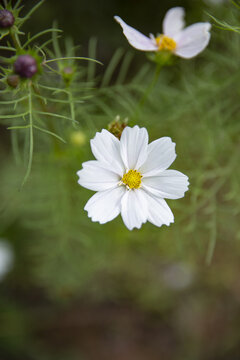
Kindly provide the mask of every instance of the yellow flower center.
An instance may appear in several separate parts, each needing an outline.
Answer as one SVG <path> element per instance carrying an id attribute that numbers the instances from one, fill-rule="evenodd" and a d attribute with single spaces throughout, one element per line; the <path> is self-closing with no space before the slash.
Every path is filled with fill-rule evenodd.
<path id="1" fill-rule="evenodd" d="M 172 39 L 165 35 L 159 35 L 159 36 L 155 38 L 156 42 L 158 46 L 158 50 L 160 51 L 163 50 L 167 50 L 171 51 L 175 50 L 177 45 L 175 41 L 175 40 Z"/>
<path id="2" fill-rule="evenodd" d="M 123 177 L 121 181 L 123 183 L 128 187 L 131 189 L 138 189 L 141 185 L 141 180 L 142 176 L 139 171 L 133 170 L 129 170 Z"/>

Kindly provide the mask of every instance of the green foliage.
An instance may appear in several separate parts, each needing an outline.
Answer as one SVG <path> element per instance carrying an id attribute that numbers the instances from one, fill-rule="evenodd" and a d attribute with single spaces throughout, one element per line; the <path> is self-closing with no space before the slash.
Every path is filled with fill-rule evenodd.
<path id="1" fill-rule="evenodd" d="M 34 134 L 36 130 L 52 136 L 55 139 L 65 142 L 64 138 L 55 132 L 55 126 L 49 117 L 67 120 L 70 120 L 75 128 L 78 123 L 75 119 L 75 102 L 80 101 L 74 99 L 79 89 L 73 94 L 73 90 L 74 83 L 79 80 L 80 72 L 75 71 L 75 64 L 76 60 L 83 60 L 92 61 L 101 64 L 96 60 L 74 55 L 74 47 L 66 42 L 67 52 L 68 56 L 62 56 L 60 50 L 56 34 L 62 31 L 54 27 L 43 31 L 33 36 L 28 35 L 27 40 L 22 46 L 18 36 L 20 33 L 18 30 L 23 24 L 44 1 L 39 1 L 30 11 L 25 17 L 19 20 L 18 15 L 21 9 L 18 7 L 21 2 L 17 2 L 12 9 L 11 2 L 7 4 L 7 8 L 13 12 L 16 18 L 14 26 L 6 34 L 12 36 L 13 45 L 16 45 L 16 49 L 9 46 L 10 50 L 14 50 L 17 54 L 11 58 L 2 59 L 10 66 L 1 68 L 3 75 L 2 81 L 6 86 L 2 93 L 4 93 L 4 98 L 0 105 L 13 105 L 12 114 L 1 114 L 0 117 L 4 123 L 11 121 L 11 126 L 6 127 L 9 130 L 26 130 L 28 134 L 13 135 L 14 142 L 15 154 L 19 159 L 18 143 L 24 138 L 25 143 L 24 148 L 28 148 L 28 161 L 25 175 L 23 179 L 22 186 L 26 181 L 30 174 L 32 165 L 34 146 Z M 27 54 L 31 56 L 37 61 L 38 70 L 36 74 L 30 79 L 20 77 L 14 92 L 8 80 L 11 75 L 14 74 L 14 63 L 19 55 L 25 55 Z M 41 46 L 32 46 L 32 42 L 50 32 L 53 35 L 51 41 L 54 47 L 54 52 L 50 51 L 47 47 L 46 43 Z M 48 101 L 58 104 L 59 109 L 61 109 L 60 103 L 64 104 L 69 103 L 69 113 L 63 115 L 49 109 Z M 44 74 L 54 86 L 46 86 L 46 79 L 44 79 Z M 63 71 L 68 68 L 73 69 L 71 76 Z M 56 96 L 62 93 L 66 94 L 66 99 Z M 57 66 L 53 67 L 49 66 L 48 63 L 57 63 Z M 20 93 L 26 95 L 19 97 L 16 96 Z M 47 54 L 51 54 L 51 58 L 47 59 Z M 53 96 L 48 98 L 50 90 Z M 47 69 L 41 77 L 42 71 Z M 43 95 L 40 89 L 44 89 Z M 20 119 L 23 123 L 19 124 Z M 11 100 L 5 100 L 6 99 L 11 98 Z"/>
<path id="2" fill-rule="evenodd" d="M 101 75 L 97 60 L 97 40 L 93 38 L 89 41 L 89 57 L 78 56 L 78 51 L 68 38 L 63 45 L 58 38 L 59 31 L 54 23 L 53 28 L 27 38 L 23 46 L 26 51 L 33 50 L 41 57 L 43 72 L 34 79 L 22 81 L 15 90 L 7 86 L 5 80 L 12 69 L 7 66 L 3 70 L 4 89 L 2 93 L 0 122 L 10 131 L 14 162 L 10 153 L 2 148 L 0 154 L 2 166 L 0 185 L 0 233 L 15 240 L 19 232 L 23 238 L 23 258 L 27 259 L 26 270 L 18 282 L 24 282 L 26 277 L 31 284 L 37 284 L 55 303 L 65 303 L 79 298 L 94 302 L 127 300 L 141 308 L 162 313 L 180 304 L 186 289 L 172 290 L 164 281 L 164 269 L 173 264 L 184 264 L 199 281 L 199 287 L 221 286 L 226 290 L 228 285 L 225 276 L 229 266 L 224 255 L 235 264 L 229 271 L 234 272 L 240 252 L 239 239 L 240 188 L 239 147 L 240 114 L 239 109 L 240 80 L 239 65 L 240 39 L 237 33 L 214 31 L 210 48 L 196 60 L 179 60 L 172 66 L 162 68 L 158 79 L 154 78 L 154 64 L 146 63 L 135 69 L 133 53 L 118 49 Z M 170 136 L 177 145 L 178 157 L 173 167 L 190 176 L 190 189 L 185 198 L 177 201 L 168 201 L 175 216 L 175 223 L 169 227 L 158 228 L 146 223 L 141 230 L 129 232 L 123 225 L 120 218 L 104 225 L 91 222 L 83 208 L 92 192 L 78 186 L 76 173 L 83 162 L 92 158 L 89 141 L 95 134 L 114 120 L 117 115 L 129 119 L 129 126 L 136 124 L 148 128 L 151 141 L 163 136 Z M 219 285 L 215 285 L 211 268 L 207 274 L 207 264 L 217 266 L 222 278 Z M 37 38 L 48 32 L 52 32 L 52 38 L 39 47 L 32 44 Z M 230 27 L 227 22 L 217 22 L 221 27 L 238 32 L 239 26 Z M 23 178 L 25 185 L 18 191 Z M 197 291 L 192 284 L 189 291 Z M 92 60 L 84 64 L 81 60 Z"/>

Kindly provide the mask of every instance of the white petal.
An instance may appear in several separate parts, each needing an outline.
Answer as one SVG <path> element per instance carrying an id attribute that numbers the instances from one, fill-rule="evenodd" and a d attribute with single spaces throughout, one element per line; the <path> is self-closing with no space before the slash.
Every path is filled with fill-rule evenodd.
<path id="1" fill-rule="evenodd" d="M 147 37 L 132 27 L 128 25 L 118 16 L 114 16 L 114 19 L 119 23 L 123 30 L 123 32 L 129 43 L 135 48 L 139 50 L 146 51 L 155 51 L 159 48 L 157 46 L 152 39 Z"/>
<path id="2" fill-rule="evenodd" d="M 3 239 L 0 238 L 0 281 L 4 278 L 6 274 L 10 271 L 13 266 L 14 260 L 14 255 L 12 247 L 11 247 L 10 243 L 9 243 Z"/>
<path id="3" fill-rule="evenodd" d="M 139 229 L 143 222 L 144 224 L 147 220 L 148 212 L 148 205 L 145 193 L 142 189 L 135 189 L 137 190 L 132 190 L 126 191 L 126 192 L 122 198 L 121 205 L 121 215 L 124 223 L 129 230 L 131 230 L 135 227 Z"/>
<path id="4" fill-rule="evenodd" d="M 175 51 L 175 54 L 181 57 L 186 58 L 191 58 L 195 56 L 205 49 L 209 42 L 210 38 L 210 33 L 209 31 L 211 27 L 210 23 L 196 23 L 184 29 L 175 39 L 177 43 L 177 47 Z"/>
<path id="5" fill-rule="evenodd" d="M 163 33 L 169 37 L 173 37 L 183 29 L 185 25 L 184 18 L 185 12 L 183 8 L 181 7 L 176 7 L 167 11 L 163 21 Z"/>
<path id="6" fill-rule="evenodd" d="M 112 220 L 119 215 L 121 206 L 121 199 L 125 192 L 126 192 L 126 188 L 122 186 L 118 187 L 109 190 L 103 191 L 98 192 L 91 197 L 87 203 L 84 208 L 88 213 L 88 217 L 90 217 L 93 222 L 99 222 L 101 225 Z"/>
<path id="7" fill-rule="evenodd" d="M 121 158 L 120 151 L 120 141 L 112 134 L 108 130 L 103 129 L 100 133 L 98 131 L 94 138 L 90 142 L 92 151 L 96 159 L 103 163 L 104 163 L 110 167 L 110 169 L 118 174 L 122 177 L 124 172 L 124 166 Z"/>
<path id="8" fill-rule="evenodd" d="M 171 222 L 172 224 L 174 221 L 174 217 L 172 212 L 165 200 L 161 198 L 159 198 L 149 193 L 145 192 L 148 204 L 148 221 L 149 221 L 153 224 L 159 227 L 163 225 L 169 226 Z"/>
<path id="9" fill-rule="evenodd" d="M 149 176 L 156 175 L 156 174 L 165 170 L 169 167 L 176 158 L 175 147 L 175 143 L 172 142 L 171 138 L 167 137 L 163 137 L 150 143 L 147 150 L 148 154 L 147 158 L 145 162 L 139 170 L 144 176 L 144 177 Z"/>
<path id="10" fill-rule="evenodd" d="M 105 167 L 103 164 L 98 161 L 94 160 L 95 161 L 90 161 L 83 163 L 83 169 L 78 171 L 77 174 L 79 177 L 78 183 L 82 186 L 88 189 L 95 191 L 101 191 L 116 187 L 121 179 L 119 175 Z"/>
<path id="11" fill-rule="evenodd" d="M 140 128 L 137 126 L 132 127 L 134 128 L 127 127 L 123 130 L 120 141 L 120 150 L 122 158 L 124 164 L 127 169 L 138 169 L 145 161 L 147 157 L 148 135 L 146 128 Z"/>
<path id="12" fill-rule="evenodd" d="M 180 172 L 175 170 L 166 170 L 156 176 L 148 177 L 142 179 L 142 185 L 146 190 L 154 195 L 162 198 L 177 199 L 183 197 L 185 192 L 188 190 L 189 181 L 187 176 Z"/>

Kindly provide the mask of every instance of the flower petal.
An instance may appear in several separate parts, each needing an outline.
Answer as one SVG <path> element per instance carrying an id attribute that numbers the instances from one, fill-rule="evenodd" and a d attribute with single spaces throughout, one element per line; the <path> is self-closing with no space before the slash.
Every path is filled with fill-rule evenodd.
<path id="1" fill-rule="evenodd" d="M 139 229 L 143 222 L 144 224 L 147 220 L 148 212 L 148 208 L 147 199 L 145 193 L 142 189 L 136 189 L 138 190 L 134 190 L 126 191 L 126 192 L 122 198 L 121 205 L 121 215 L 124 223 L 129 230 L 131 230 L 135 227 Z"/>
<path id="2" fill-rule="evenodd" d="M 108 165 L 111 170 L 115 172 L 121 176 L 123 176 L 124 170 L 124 166 L 121 158 L 120 151 L 120 141 L 112 134 L 104 129 L 100 132 L 101 133 L 97 132 L 94 138 L 90 142 L 92 151 L 96 159 L 105 164 Z"/>
<path id="3" fill-rule="evenodd" d="M 139 170 L 144 176 L 144 177 L 148 176 L 152 176 L 157 174 L 165 170 L 172 164 L 176 157 L 175 148 L 175 143 L 172 142 L 171 138 L 167 137 L 163 137 L 150 143 L 147 150 L 148 154 L 147 158 L 145 162 Z"/>
<path id="4" fill-rule="evenodd" d="M 166 170 L 156 176 L 142 178 L 142 187 L 150 193 L 154 195 L 162 198 L 177 199 L 183 197 L 185 192 L 188 190 L 189 181 L 187 176 L 180 172 L 175 170 Z"/>
<path id="5" fill-rule="evenodd" d="M 125 187 L 120 186 L 113 189 L 98 192 L 91 197 L 87 203 L 84 208 L 88 213 L 88 217 L 90 217 L 93 222 L 99 222 L 101 225 L 112 220 L 118 216 L 120 212 L 121 206 L 121 199 L 126 191 Z"/>
<path id="6" fill-rule="evenodd" d="M 185 12 L 183 8 L 181 7 L 175 7 L 169 10 L 168 10 L 164 18 L 163 23 L 163 33 L 169 37 L 173 37 L 183 29 L 185 25 L 184 18 Z"/>
<path id="7" fill-rule="evenodd" d="M 152 39 L 147 37 L 132 27 L 128 25 L 118 16 L 114 16 L 114 19 L 119 23 L 123 30 L 123 32 L 129 43 L 135 48 L 139 50 L 146 51 L 155 51 L 159 48 L 157 46 Z"/>
<path id="8" fill-rule="evenodd" d="M 145 191 L 145 195 L 147 199 L 148 205 L 148 221 L 149 221 L 153 224 L 159 227 L 163 225 L 169 226 L 171 222 L 172 224 L 174 221 L 174 217 L 172 212 L 165 200 L 161 198 L 159 198 Z"/>
<path id="9" fill-rule="evenodd" d="M 120 150 L 122 158 L 124 164 L 127 169 L 138 169 L 145 161 L 147 157 L 148 135 L 146 128 L 140 128 L 137 126 L 132 127 L 134 128 L 127 127 L 123 130 L 120 141 Z"/>
<path id="10" fill-rule="evenodd" d="M 175 40 L 177 43 L 177 47 L 175 51 L 175 54 L 183 58 L 191 58 L 195 56 L 205 49 L 209 42 L 210 38 L 210 33 L 209 31 L 211 27 L 211 23 L 196 23 L 186 28 L 178 34 Z"/>
<path id="11" fill-rule="evenodd" d="M 78 183 L 82 186 L 88 189 L 95 191 L 101 191 L 116 187 L 121 179 L 119 175 L 107 168 L 99 161 L 94 160 L 83 163 L 83 169 L 78 171 L 77 174 L 79 177 Z"/>

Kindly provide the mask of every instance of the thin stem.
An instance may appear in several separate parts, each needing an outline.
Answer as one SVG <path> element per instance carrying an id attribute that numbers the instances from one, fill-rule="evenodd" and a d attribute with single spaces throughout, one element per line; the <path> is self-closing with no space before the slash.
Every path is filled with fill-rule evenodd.
<path id="1" fill-rule="evenodd" d="M 68 94 L 68 91 L 64 89 L 51 87 L 40 84 L 38 84 L 38 87 L 48 90 L 56 92 L 64 92 Z"/>
<path id="2" fill-rule="evenodd" d="M 17 132 L 13 131 L 11 133 L 11 139 L 13 151 L 14 156 L 16 163 L 17 164 L 19 165 L 21 161 L 20 153 L 19 149 L 18 136 Z"/>
<path id="3" fill-rule="evenodd" d="M 67 117 L 63 115 L 58 114 L 49 112 L 36 111 L 36 113 L 43 115 L 50 116 L 54 117 L 68 120 L 76 122 L 78 122 L 69 117 Z"/>
<path id="4" fill-rule="evenodd" d="M 32 84 L 30 82 L 29 84 L 29 156 L 27 170 L 23 180 L 22 185 L 23 186 L 28 178 L 31 170 L 32 165 L 33 151 L 33 119 L 32 100 L 32 87 L 31 89 Z"/>
<path id="5" fill-rule="evenodd" d="M 140 106 L 142 107 L 148 98 L 152 91 L 156 85 L 158 80 L 161 68 L 161 65 L 157 64 L 154 76 L 152 81 L 148 87 L 147 88 L 141 100 L 140 101 Z"/>
<path id="6" fill-rule="evenodd" d="M 44 100 L 44 98 L 40 93 L 39 88 L 37 88 L 33 83 L 32 87 L 33 86 L 34 93 L 35 93 L 37 97 L 43 111 L 44 112 L 39 112 L 43 114 L 45 113 L 48 113 L 48 109 L 47 105 Z M 51 119 L 49 119 L 48 125 L 51 133 L 55 133 L 55 129 L 53 123 Z M 53 143 L 55 151 L 58 152 L 59 148 L 59 145 L 55 138 L 53 136 Z"/>
<path id="7" fill-rule="evenodd" d="M 34 92 L 37 96 L 40 104 L 43 110 L 43 111 L 47 111 L 47 107 L 45 102 L 44 102 L 43 98 L 40 94 L 40 93 L 39 89 L 34 85 L 36 84 L 32 84 L 32 89 L 33 87 Z"/>
<path id="8" fill-rule="evenodd" d="M 20 50 L 21 48 L 21 44 L 18 36 L 16 32 L 11 28 L 9 32 L 12 39 L 14 45 L 17 50 Z"/>
<path id="9" fill-rule="evenodd" d="M 48 101 L 59 103 L 65 104 L 69 104 L 69 100 L 67 98 L 66 100 L 60 99 L 51 98 L 47 97 L 47 98 L 38 94 L 34 93 L 36 94 L 33 95 L 39 98 L 43 99 L 43 100 L 46 105 Z M 82 100 L 78 100 L 72 99 L 73 104 L 74 103 L 81 104 L 84 102 Z M 1 101 L 0 103 L 1 105 Z"/>
<path id="10" fill-rule="evenodd" d="M 34 128 L 39 129 L 37 130 L 41 130 L 40 131 L 53 136 L 54 137 L 55 137 L 61 141 L 65 143 L 67 142 L 63 139 L 63 138 L 56 134 L 46 129 L 39 127 L 35 125 L 34 124 Z"/>
<path id="11" fill-rule="evenodd" d="M 48 63 L 56 61 L 65 60 L 83 60 L 92 61 L 101 65 L 104 65 L 99 61 L 94 59 L 83 57 L 59 57 L 59 58 L 47 60 L 42 64 L 45 65 L 45 63 Z"/>
<path id="12" fill-rule="evenodd" d="M 47 29 L 38 33 L 39 34 L 36 34 L 27 40 L 23 46 L 24 49 L 27 45 L 28 45 L 34 40 L 43 35 L 49 32 L 54 32 L 52 31 L 58 32 L 62 32 L 62 30 L 58 29 L 50 28 L 52 29 Z"/>
<path id="13" fill-rule="evenodd" d="M 71 91 L 70 90 L 68 96 L 70 107 L 71 118 L 73 119 L 73 126 L 74 128 L 78 127 L 76 125 L 75 115 L 75 111 L 73 99 Z"/>
<path id="14" fill-rule="evenodd" d="M 216 209 L 216 197 L 214 197 L 213 202 L 212 214 L 211 229 L 209 243 L 206 257 L 206 261 L 207 265 L 211 265 L 212 260 L 214 252 L 216 246 L 217 234 L 217 228 Z"/>
<path id="15" fill-rule="evenodd" d="M 9 46 L 0 46 L 0 50 L 14 51 L 15 53 L 16 49 L 13 47 Z"/>
<path id="16" fill-rule="evenodd" d="M 139 115 L 140 109 L 141 111 L 145 103 L 149 97 L 156 85 L 159 78 L 159 76 L 162 66 L 161 64 L 157 64 L 156 67 L 153 79 L 152 81 L 146 89 L 144 93 L 138 103 L 135 110 L 133 117 L 133 119 L 137 119 Z"/>

